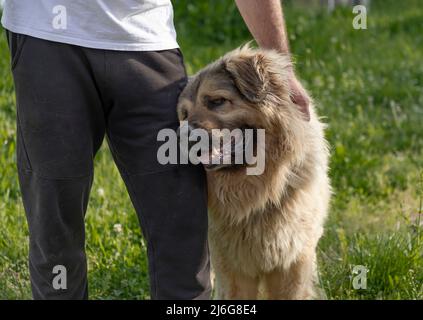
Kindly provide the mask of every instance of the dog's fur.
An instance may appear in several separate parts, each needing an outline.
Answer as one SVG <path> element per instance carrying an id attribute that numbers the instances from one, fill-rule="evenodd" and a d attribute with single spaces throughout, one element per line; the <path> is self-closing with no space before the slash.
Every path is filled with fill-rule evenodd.
<path id="1" fill-rule="evenodd" d="M 227 54 L 192 77 L 180 97 L 178 108 L 179 118 L 206 130 L 226 128 L 230 129 L 247 127 L 265 129 L 265 172 L 261 175 L 246 175 L 244 166 L 229 166 L 207 171 L 209 206 L 209 243 L 213 270 L 215 271 L 217 299 L 256 299 L 260 296 L 269 299 L 309 299 L 314 297 L 314 283 L 316 276 L 316 246 L 322 234 L 330 196 L 330 186 L 327 174 L 328 166 L 328 149 L 324 136 L 324 125 L 318 120 L 313 106 L 306 112 L 291 101 L 288 77 L 291 66 L 289 58 L 274 51 L 255 49 L 245 46 Z M 210 100 L 218 102 L 219 106 L 215 108 L 208 107 Z"/>

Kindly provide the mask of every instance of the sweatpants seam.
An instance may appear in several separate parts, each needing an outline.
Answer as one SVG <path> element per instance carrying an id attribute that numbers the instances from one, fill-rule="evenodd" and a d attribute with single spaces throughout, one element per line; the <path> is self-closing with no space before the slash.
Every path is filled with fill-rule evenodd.
<path id="1" fill-rule="evenodd" d="M 127 173 L 127 175 L 129 175 L 133 177 L 139 177 L 151 175 L 173 171 L 174 171 L 178 168 L 175 167 L 174 168 L 170 168 L 161 170 L 154 171 L 142 173 L 130 173 L 132 174 Z"/>
<path id="2" fill-rule="evenodd" d="M 39 179 L 46 180 L 65 180 L 69 181 L 73 180 L 84 179 L 93 176 L 93 172 L 92 172 L 88 174 L 79 176 L 71 177 L 49 177 L 42 175 L 39 174 L 32 170 L 28 170 L 18 169 L 18 172 L 27 175 L 32 175 Z"/>
<path id="3" fill-rule="evenodd" d="M 19 115 L 19 113 L 17 110 L 16 115 L 17 124 L 19 127 L 17 131 L 19 131 L 18 133 L 21 139 L 21 143 L 23 150 L 25 154 L 25 157 L 28 163 L 28 167 L 31 172 L 32 170 L 32 166 L 27 150 L 25 141 L 23 136 L 22 127 Z"/>
<path id="4" fill-rule="evenodd" d="M 16 51 L 13 57 L 12 56 L 11 67 L 11 71 L 13 72 L 15 70 L 20 58 L 23 51 L 23 48 L 27 39 L 27 36 L 25 35 L 20 34 L 21 37 L 23 37 L 22 41 Z M 17 35 L 16 33 L 15 35 Z"/>

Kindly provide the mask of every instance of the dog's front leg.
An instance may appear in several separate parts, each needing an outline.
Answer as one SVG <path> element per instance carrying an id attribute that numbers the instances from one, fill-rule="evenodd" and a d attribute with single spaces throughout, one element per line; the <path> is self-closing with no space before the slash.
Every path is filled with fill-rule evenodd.
<path id="1" fill-rule="evenodd" d="M 216 299 L 231 300 L 253 300 L 257 299 L 258 293 L 259 280 L 256 278 L 250 277 L 237 272 L 232 272 L 220 270 L 215 270 L 216 290 Z"/>
<path id="2" fill-rule="evenodd" d="M 277 300 L 306 300 L 314 298 L 314 282 L 316 277 L 315 274 L 315 252 L 302 256 L 287 269 L 279 268 L 264 275 L 264 283 L 266 299 Z"/>

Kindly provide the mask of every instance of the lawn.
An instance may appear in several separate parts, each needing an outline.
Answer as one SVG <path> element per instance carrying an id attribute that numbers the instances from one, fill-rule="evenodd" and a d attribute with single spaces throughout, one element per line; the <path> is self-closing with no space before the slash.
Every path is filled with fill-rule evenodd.
<path id="1" fill-rule="evenodd" d="M 331 169 L 330 174 L 335 192 L 325 233 L 319 245 L 319 285 L 327 299 L 423 299 L 423 51 L 423 7 L 420 0 L 374 0 L 368 15 L 368 30 L 356 30 L 352 28 L 353 15 L 350 9 L 340 8 L 330 14 L 323 10 L 293 7 L 288 0 L 285 7 L 289 36 L 299 76 L 314 98 L 320 113 L 329 126 L 327 136 L 331 146 Z M 149 299 L 146 249 L 135 213 L 118 172 L 112 161 L 107 145 L 103 145 L 95 160 L 95 178 L 86 220 L 90 292 L 91 299 Z M 0 40 L 0 299 L 30 299 L 30 286 L 26 259 L 28 232 L 18 186 L 15 161 L 15 103 L 6 42 L 2 31 Z M 175 21 L 188 72 L 193 73 L 225 52 L 250 40 L 250 36 L 235 8 L 232 0 L 217 1 L 207 0 L 199 1 L 175 0 Z M 367 288 L 353 289 L 353 270 L 355 266 L 364 266 L 367 270 Z"/>

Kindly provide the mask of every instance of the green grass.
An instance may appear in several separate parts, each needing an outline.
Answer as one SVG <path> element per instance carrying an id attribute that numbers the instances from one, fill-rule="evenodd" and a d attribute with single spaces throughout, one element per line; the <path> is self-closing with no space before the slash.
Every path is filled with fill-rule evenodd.
<path id="1" fill-rule="evenodd" d="M 354 30 L 351 25 L 353 16 L 350 10 L 341 8 L 332 13 L 293 7 L 288 3 L 285 8 L 292 51 L 296 60 L 298 74 L 314 97 L 320 113 L 329 125 L 327 136 L 332 147 L 331 168 L 330 174 L 335 191 L 325 234 L 319 245 L 320 285 L 328 299 L 423 299 L 423 204 L 423 8 L 419 0 L 395 1 L 375 0 L 369 13 L 368 30 Z M 138 221 L 107 147 L 103 146 L 96 158 L 95 179 L 87 215 L 87 249 L 89 260 L 90 297 L 94 299 L 140 299 L 149 298 L 145 245 L 138 226 Z M 0 44 L 0 299 L 14 299 L 31 298 L 26 260 L 28 232 L 18 187 L 15 162 L 15 114 L 13 89 L 5 40 L 2 34 Z M 232 1 L 201 1 L 175 0 L 175 20 L 188 71 L 192 73 L 229 50 L 248 41 L 250 37 Z M 358 264 L 368 268 L 367 289 L 355 290 L 352 285 L 352 268 Z M 122 232 L 115 232 L 113 226 L 119 223 L 123 228 Z"/>

